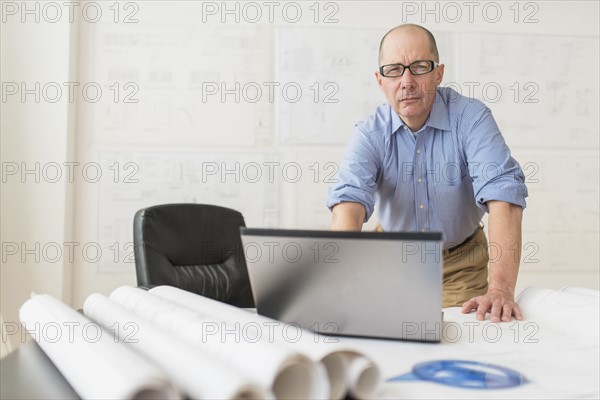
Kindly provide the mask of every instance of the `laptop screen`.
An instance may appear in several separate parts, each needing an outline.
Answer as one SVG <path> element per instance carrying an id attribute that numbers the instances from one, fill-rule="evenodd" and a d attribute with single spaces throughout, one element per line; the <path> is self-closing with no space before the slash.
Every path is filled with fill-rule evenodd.
<path id="1" fill-rule="evenodd" d="M 441 322 L 441 282 L 442 248 L 441 233 L 377 232 L 354 232 L 241 228 L 241 236 L 252 289 L 258 313 L 288 323 L 292 323 L 317 332 L 343 335 L 438 341 Z"/>

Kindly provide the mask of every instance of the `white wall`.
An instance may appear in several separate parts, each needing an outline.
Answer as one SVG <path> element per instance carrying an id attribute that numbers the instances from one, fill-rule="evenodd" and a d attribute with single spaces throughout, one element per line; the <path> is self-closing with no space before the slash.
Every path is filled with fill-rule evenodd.
<path id="1" fill-rule="evenodd" d="M 6 342 L 5 332 L 11 332 L 18 320 L 18 309 L 31 292 L 49 293 L 69 302 L 71 297 L 70 264 L 55 251 L 70 240 L 71 202 L 69 198 L 73 189 L 62 179 L 56 179 L 58 170 L 54 166 L 69 160 L 69 125 L 71 121 L 69 116 L 70 102 L 64 97 L 50 104 L 39 90 L 36 98 L 35 83 L 40 81 L 40 90 L 46 83 L 70 82 L 70 25 L 67 21 L 54 24 L 37 22 L 31 17 L 31 23 L 21 23 L 19 19 L 6 18 L 1 24 L 1 71 L 2 91 L 0 140 L 2 168 L 1 213 L 1 236 L 2 246 L 1 287 L 2 340 Z M 13 335 L 11 347 L 16 347 L 21 341 L 20 335 Z M 34 91 L 22 98 L 21 82 L 27 85 L 23 88 Z M 46 95 L 54 101 L 56 92 L 48 91 Z M 12 95 L 14 84 L 18 86 L 19 93 Z"/>
<path id="2" fill-rule="evenodd" d="M 326 228 L 330 220 L 324 205 L 327 188 L 354 122 L 366 116 L 383 99 L 373 79 L 379 37 L 391 27 L 404 22 L 422 23 L 435 33 L 446 70 L 445 82 L 457 84 L 466 94 L 469 82 L 503 88 L 499 99 L 475 90 L 474 95 L 488 102 L 516 158 L 528 168 L 529 206 L 525 213 L 523 262 L 518 287 L 571 285 L 598 288 L 598 104 L 598 2 L 480 2 L 474 8 L 467 2 L 320 2 L 278 3 L 271 23 L 265 3 L 227 3 L 229 8 L 240 7 L 239 22 L 234 14 L 221 15 L 221 2 L 136 2 L 120 3 L 117 16 L 111 2 L 103 4 L 101 19 L 96 23 L 94 1 L 76 27 L 65 18 L 58 23 L 23 23 L 11 15 L 2 26 L 2 81 L 79 82 L 75 105 L 63 99 L 55 104 L 11 99 L 2 103 L 2 162 L 77 162 L 74 182 L 39 183 L 12 178 L 2 185 L 2 242 L 47 243 L 77 242 L 72 264 L 65 256 L 55 264 L 12 255 L 2 265 L 2 315 L 6 323 L 17 321 L 16 310 L 31 290 L 52 293 L 79 307 L 90 292 L 107 293 L 120 284 L 135 284 L 131 221 L 137 208 L 164 202 L 216 203 L 241 210 L 250 226 Z M 233 94 L 202 97 L 203 90 L 218 88 L 223 81 L 229 89 L 240 83 L 239 102 Z M 289 101 L 295 92 L 282 93 L 284 85 L 303 89 L 298 103 Z M 303 13 L 298 22 L 291 23 L 298 6 Z M 102 96 L 93 100 L 95 86 L 102 88 Z M 258 9 L 264 14 L 258 23 L 252 23 Z M 262 90 L 262 97 L 255 102 L 256 86 Z M 88 83 L 90 90 L 83 96 L 80 89 Z M 269 99 L 268 85 L 274 88 L 274 98 Z"/>

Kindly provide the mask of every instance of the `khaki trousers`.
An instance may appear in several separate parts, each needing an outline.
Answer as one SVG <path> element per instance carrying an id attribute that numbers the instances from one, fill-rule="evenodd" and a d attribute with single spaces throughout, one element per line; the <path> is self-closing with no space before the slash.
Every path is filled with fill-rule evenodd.
<path id="1" fill-rule="evenodd" d="M 455 247 L 443 251 L 443 307 L 462 306 L 463 303 L 473 297 L 482 295 L 487 292 L 488 282 L 488 265 L 489 259 L 487 239 L 482 227 L 478 227 L 473 236 L 465 242 Z M 378 224 L 374 231 L 384 231 Z"/>
<path id="2" fill-rule="evenodd" d="M 489 257 L 487 240 L 483 228 L 479 227 L 472 239 L 454 248 L 444 251 L 443 264 L 443 307 L 462 306 L 463 303 L 473 297 L 482 295 L 487 292 L 488 284 L 488 267 Z"/>

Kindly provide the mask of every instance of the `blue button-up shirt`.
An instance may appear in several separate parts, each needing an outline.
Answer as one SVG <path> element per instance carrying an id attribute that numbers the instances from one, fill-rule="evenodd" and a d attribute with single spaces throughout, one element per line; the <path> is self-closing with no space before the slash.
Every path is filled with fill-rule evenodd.
<path id="1" fill-rule="evenodd" d="M 487 208 L 486 202 L 492 200 L 505 201 L 525 208 L 527 193 L 522 170 L 511 154 L 489 109 L 481 101 L 460 95 L 451 88 L 439 87 L 431 113 L 423 128 L 413 134 L 388 104 L 381 104 L 372 116 L 356 125 L 354 134 L 347 147 L 340 166 L 337 182 L 331 186 L 327 205 L 330 209 L 340 202 L 357 202 L 363 204 L 366 210 L 365 222 L 370 218 L 377 202 L 380 224 L 385 231 L 442 231 L 446 249 L 462 242 L 473 233 Z"/>

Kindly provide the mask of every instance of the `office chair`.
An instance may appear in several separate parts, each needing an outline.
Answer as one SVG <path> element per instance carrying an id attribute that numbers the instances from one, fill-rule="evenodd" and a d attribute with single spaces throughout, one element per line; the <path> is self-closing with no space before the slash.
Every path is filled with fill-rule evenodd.
<path id="1" fill-rule="evenodd" d="M 149 288 L 160 285 L 170 285 L 239 307 L 252 308 L 254 304 L 240 237 L 239 228 L 246 225 L 241 213 L 232 209 L 212 205 L 194 204 L 167 204 L 154 206 L 139 210 L 134 216 L 134 251 L 138 286 Z"/>

